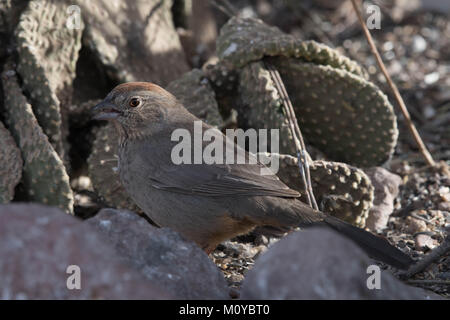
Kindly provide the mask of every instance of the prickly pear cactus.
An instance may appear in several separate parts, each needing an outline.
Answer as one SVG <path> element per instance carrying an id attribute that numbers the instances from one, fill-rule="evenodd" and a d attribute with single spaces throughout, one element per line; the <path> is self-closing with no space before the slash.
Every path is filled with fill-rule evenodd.
<path id="1" fill-rule="evenodd" d="M 4 126 L 2 122 L 0 122 L 0 145 L 2 146 L 0 149 L 0 204 L 4 204 L 10 202 L 14 196 L 14 189 L 21 179 L 22 173 L 22 158 L 19 150 L 14 140 L 8 130 Z"/>
<path id="2" fill-rule="evenodd" d="M 302 62 L 297 60 L 279 58 L 275 64 L 281 75 L 292 100 L 298 120 L 307 141 L 321 150 L 331 159 L 364 167 L 372 166 L 386 162 L 393 153 L 398 135 L 396 119 L 393 109 L 385 95 L 373 84 L 347 71 L 325 66 Z"/>
<path id="3" fill-rule="evenodd" d="M 315 197 L 321 210 L 360 227 L 364 227 L 371 207 L 373 203 L 374 189 L 370 180 L 366 174 L 361 170 L 343 163 L 323 161 L 313 161 L 310 166 L 311 181 Z M 281 180 L 294 189 L 304 193 L 305 188 L 300 176 L 297 158 L 289 155 L 283 155 L 271 154 L 279 159 L 280 168 L 278 174 Z"/>
<path id="4" fill-rule="evenodd" d="M 239 71 L 227 68 L 225 64 L 218 61 L 211 61 L 207 62 L 203 68 L 204 73 L 212 87 L 215 93 L 216 100 L 218 104 L 221 111 L 226 114 L 231 112 L 231 110 L 236 108 L 237 85 L 239 77 Z"/>
<path id="5" fill-rule="evenodd" d="M 262 62 L 253 62 L 241 69 L 238 89 L 240 104 L 245 112 L 242 112 L 242 121 L 250 128 L 278 129 L 280 138 L 279 145 L 279 150 L 272 150 L 272 152 L 277 152 L 289 154 L 296 154 L 295 146 L 292 142 L 293 140 L 288 121 L 283 112 L 283 106 L 278 92 L 268 71 L 264 66 Z"/>
<path id="6" fill-rule="evenodd" d="M 62 120 L 61 105 L 69 105 L 71 93 L 71 84 L 75 76 L 75 69 L 79 51 L 81 47 L 82 23 L 79 28 L 70 28 L 66 27 L 68 16 L 66 11 L 67 7 L 64 1 L 48 0 L 30 1 L 26 9 L 22 14 L 16 30 L 16 36 L 18 51 L 18 71 L 23 81 L 24 88 L 30 95 L 36 117 L 58 154 L 64 159 L 63 142 L 64 138 Z"/>
<path id="7" fill-rule="evenodd" d="M 220 115 L 214 92 L 210 85 L 208 80 L 204 75 L 202 71 L 194 68 L 193 70 L 183 75 L 183 76 L 169 84 L 166 89 L 178 98 L 181 103 L 189 108 L 190 112 L 203 120 L 210 125 L 219 127 L 223 125 L 223 121 Z"/>
<path id="8" fill-rule="evenodd" d="M 284 33 L 277 28 L 269 26 L 258 19 L 245 19 L 234 17 L 229 20 L 222 28 L 217 43 L 217 53 L 220 60 L 230 68 L 241 68 L 253 61 L 258 61 L 262 59 L 266 56 L 277 56 L 292 57 L 317 64 L 328 65 L 336 68 L 343 69 L 360 76 L 367 77 L 367 72 L 355 62 L 333 50 L 325 45 L 312 41 L 303 41 L 292 36 Z"/>
<path id="9" fill-rule="evenodd" d="M 140 211 L 129 196 L 120 182 L 118 168 L 118 161 L 117 150 L 118 138 L 114 125 L 108 124 L 97 131 L 95 140 L 92 148 L 92 152 L 88 160 L 89 175 L 95 190 L 107 205 L 119 208 L 126 209 L 133 211 Z"/>
<path id="10" fill-rule="evenodd" d="M 118 82 L 139 81 L 148 81 L 157 83 L 161 85 L 166 85 L 188 70 L 187 62 L 172 20 L 171 9 L 172 1 L 161 1 L 157 0 L 139 1 L 117 0 L 113 2 L 109 0 L 74 0 L 73 2 L 81 7 L 81 12 L 86 25 L 86 44 L 98 58 L 101 63 L 106 67 L 110 76 Z"/>
<path id="11" fill-rule="evenodd" d="M 226 65 L 232 69 L 239 69 L 238 94 L 239 113 L 246 127 L 280 129 L 280 153 L 295 154 L 295 149 L 279 96 L 265 64 L 260 60 L 268 56 L 264 61 L 272 64 L 279 71 L 293 104 L 302 131 L 307 142 L 313 145 L 333 160 L 366 167 L 382 164 L 388 160 L 394 151 L 398 134 L 395 114 L 385 95 L 374 85 L 366 80 L 366 72 L 355 62 L 341 55 L 337 51 L 312 41 L 301 41 L 283 33 L 278 29 L 267 26 L 259 20 L 233 18 L 222 28 L 217 46 L 222 65 Z"/>
<path id="12" fill-rule="evenodd" d="M 120 182 L 117 169 L 118 165 L 117 147 L 118 139 L 116 131 L 112 124 L 108 124 L 97 132 L 91 155 L 88 160 L 89 168 L 89 173 L 94 187 L 107 204 L 117 207 L 124 208 L 135 211 L 140 211 L 128 195 Z M 176 96 L 191 113 L 212 125 L 221 126 L 223 121 L 219 113 L 217 104 L 214 98 L 214 92 L 209 85 L 202 71 L 198 70 L 194 70 L 185 74 L 178 79 L 172 82 L 167 86 L 167 90 Z"/>
<path id="13" fill-rule="evenodd" d="M 20 149 L 23 160 L 23 182 L 26 190 L 31 200 L 50 205 L 56 206 L 64 210 L 69 213 L 73 213 L 73 196 L 68 177 L 63 163 L 39 125 L 34 115 L 30 104 L 28 103 L 19 86 L 15 72 L 10 64 L 5 66 L 5 70 L 2 75 L 3 90 L 5 97 L 6 122 L 16 142 Z"/>

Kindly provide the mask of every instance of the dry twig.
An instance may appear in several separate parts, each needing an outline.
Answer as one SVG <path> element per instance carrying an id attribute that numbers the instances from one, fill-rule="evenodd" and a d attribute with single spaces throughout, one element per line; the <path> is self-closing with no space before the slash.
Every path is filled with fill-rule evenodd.
<path id="1" fill-rule="evenodd" d="M 362 15 L 356 2 L 356 0 L 351 0 L 355 11 L 358 17 L 359 22 L 363 30 L 372 52 L 375 57 L 376 61 L 386 80 L 393 93 L 396 100 L 405 119 L 407 125 L 422 155 L 429 166 L 435 166 L 436 164 L 427 148 L 421 138 L 416 128 L 412 122 L 410 115 L 397 87 L 393 82 L 386 68 L 376 47 L 372 37 L 363 19 Z"/>
<path id="2" fill-rule="evenodd" d="M 291 132 L 295 144 L 300 172 L 303 182 L 305 186 L 308 204 L 314 209 L 318 211 L 318 206 L 314 196 L 311 180 L 309 166 L 309 160 L 304 142 L 292 104 L 278 70 L 267 60 L 264 60 L 264 64 L 270 73 L 272 80 L 273 80 L 280 95 L 286 116 L 289 122 Z"/>

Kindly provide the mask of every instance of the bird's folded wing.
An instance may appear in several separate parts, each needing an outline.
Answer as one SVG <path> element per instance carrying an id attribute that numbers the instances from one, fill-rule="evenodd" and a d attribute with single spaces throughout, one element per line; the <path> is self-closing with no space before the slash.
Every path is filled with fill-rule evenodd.
<path id="1" fill-rule="evenodd" d="M 161 165 L 157 173 L 150 177 L 152 186 L 159 189 L 186 194 L 192 194 L 204 196 L 268 196 L 291 197 L 300 197 L 300 193 L 287 187 L 276 175 L 262 175 L 260 170 L 265 167 L 260 164 L 234 164 L 230 165 L 224 164 L 182 164 L 178 165 L 172 164 Z"/>

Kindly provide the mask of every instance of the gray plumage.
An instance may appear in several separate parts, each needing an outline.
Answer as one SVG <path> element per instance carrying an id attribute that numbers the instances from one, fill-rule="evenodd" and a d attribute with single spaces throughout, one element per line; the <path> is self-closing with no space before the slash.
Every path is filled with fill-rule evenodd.
<path id="1" fill-rule="evenodd" d="M 398 267 L 406 267 L 411 263 L 411 259 L 382 239 L 321 212 L 314 210 L 299 200 L 300 193 L 289 188 L 275 175 L 261 175 L 262 163 L 249 164 L 248 160 L 254 156 L 238 146 L 216 129 L 213 136 L 224 140 L 224 158 L 227 145 L 232 147 L 235 153 L 247 158 L 246 164 L 174 164 L 171 157 L 172 151 L 178 141 L 170 141 L 174 129 L 184 129 L 190 132 L 193 138 L 194 121 L 201 121 L 190 113 L 169 93 L 156 85 L 145 83 L 128 83 L 116 87 L 96 109 L 98 119 L 113 119 L 119 134 L 119 168 L 121 181 L 127 191 L 141 209 L 158 225 L 171 228 L 197 243 L 209 253 L 221 242 L 240 234 L 247 233 L 255 227 L 268 225 L 277 227 L 306 226 L 317 223 L 325 224 L 354 240 L 372 256 Z M 202 123 L 203 132 L 211 128 L 208 124 Z M 211 142 L 202 142 L 204 147 Z"/>

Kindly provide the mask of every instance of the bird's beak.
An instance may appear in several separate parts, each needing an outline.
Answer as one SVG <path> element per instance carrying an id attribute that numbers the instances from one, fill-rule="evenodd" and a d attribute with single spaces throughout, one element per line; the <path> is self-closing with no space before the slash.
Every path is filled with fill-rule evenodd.
<path id="1" fill-rule="evenodd" d="M 121 113 L 121 111 L 116 108 L 116 106 L 112 103 L 108 101 L 103 101 L 98 104 L 92 109 L 92 114 L 93 114 L 92 118 L 96 120 L 107 120 L 116 119 Z"/>

